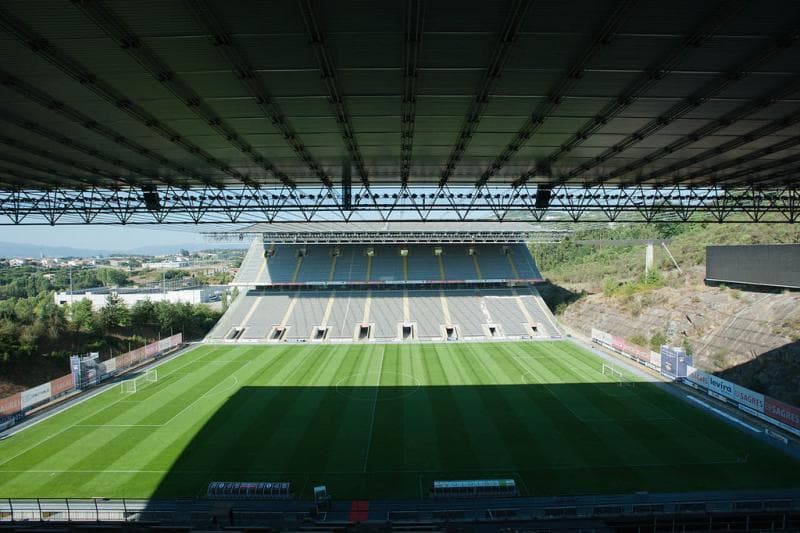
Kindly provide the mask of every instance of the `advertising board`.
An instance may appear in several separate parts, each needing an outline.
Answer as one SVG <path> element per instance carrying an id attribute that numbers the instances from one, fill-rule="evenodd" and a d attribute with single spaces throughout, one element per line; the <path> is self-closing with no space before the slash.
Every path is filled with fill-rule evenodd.
<path id="1" fill-rule="evenodd" d="M 56 379 L 55 379 L 50 382 L 51 392 L 52 397 L 58 396 L 58 395 L 68 391 L 73 388 L 74 384 L 73 375 L 69 374 Z"/>
<path id="2" fill-rule="evenodd" d="M 621 352 L 624 350 L 625 346 L 625 341 L 622 337 L 612 336 L 612 340 L 611 344 L 612 348 L 616 350 Z"/>
<path id="3" fill-rule="evenodd" d="M 21 394 L 17 392 L 16 394 L 0 399 L 0 415 L 3 416 L 11 415 L 17 413 L 22 410 L 21 401 Z"/>
<path id="4" fill-rule="evenodd" d="M 768 397 L 765 397 L 764 402 L 764 413 L 769 416 L 795 429 L 800 430 L 800 409 L 790 405 Z"/>
<path id="5" fill-rule="evenodd" d="M 24 410 L 49 400 L 51 396 L 51 387 L 49 382 L 21 392 L 21 408 Z"/>
<path id="6" fill-rule="evenodd" d="M 592 339 L 597 341 L 603 344 L 610 346 L 612 345 L 612 335 L 603 331 L 593 328 L 592 329 Z"/>

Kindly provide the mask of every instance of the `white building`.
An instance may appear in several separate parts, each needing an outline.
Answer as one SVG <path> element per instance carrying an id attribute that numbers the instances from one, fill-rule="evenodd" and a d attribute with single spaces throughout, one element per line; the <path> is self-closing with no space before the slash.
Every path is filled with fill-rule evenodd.
<path id="1" fill-rule="evenodd" d="M 190 266 L 188 261 L 182 260 L 167 260 L 159 262 L 151 262 L 143 263 L 142 268 L 159 269 L 176 269 L 185 268 Z"/>
<path id="2" fill-rule="evenodd" d="M 126 288 L 109 289 L 105 288 L 93 289 L 82 291 L 74 291 L 71 295 L 68 291 L 55 293 L 54 298 L 55 303 L 59 305 L 68 305 L 83 300 L 90 300 L 93 308 L 98 309 L 105 306 L 109 295 L 116 296 L 129 308 L 139 301 L 146 300 L 153 302 L 167 301 L 173 303 L 186 303 L 195 304 L 206 303 L 220 299 L 216 296 L 221 291 L 217 288 L 205 286 L 186 289 L 180 289 L 163 291 L 142 289 Z"/>

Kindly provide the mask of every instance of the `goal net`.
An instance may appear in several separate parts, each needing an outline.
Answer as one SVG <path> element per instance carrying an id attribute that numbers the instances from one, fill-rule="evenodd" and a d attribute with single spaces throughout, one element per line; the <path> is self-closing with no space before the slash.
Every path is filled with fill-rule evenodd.
<path id="1" fill-rule="evenodd" d="M 157 369 L 146 370 L 144 374 L 134 378 L 126 380 L 121 383 L 121 390 L 123 394 L 132 394 L 137 392 L 142 387 L 149 384 L 158 382 L 158 374 Z"/>
<path id="2" fill-rule="evenodd" d="M 602 364 L 602 374 L 610 377 L 612 380 L 617 381 L 620 386 L 633 386 L 634 384 L 629 378 L 620 371 L 613 367 L 605 364 Z"/>

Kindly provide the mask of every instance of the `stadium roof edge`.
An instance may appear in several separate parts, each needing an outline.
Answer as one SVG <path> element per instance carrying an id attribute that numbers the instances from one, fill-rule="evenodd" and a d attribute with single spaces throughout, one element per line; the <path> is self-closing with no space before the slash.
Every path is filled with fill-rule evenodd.
<path id="1" fill-rule="evenodd" d="M 228 232 L 233 235 L 262 235 L 265 241 L 277 243 L 428 243 L 442 242 L 507 243 L 526 241 L 544 234 L 570 234 L 568 230 L 557 230 L 526 222 L 478 222 L 467 224 L 459 222 L 404 222 L 315 222 L 259 223 Z"/>

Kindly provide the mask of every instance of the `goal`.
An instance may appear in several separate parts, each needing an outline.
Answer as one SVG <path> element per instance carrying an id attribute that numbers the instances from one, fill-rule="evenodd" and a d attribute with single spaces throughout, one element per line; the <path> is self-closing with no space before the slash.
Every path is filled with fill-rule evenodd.
<path id="1" fill-rule="evenodd" d="M 134 378 L 126 380 L 121 383 L 121 392 L 124 394 L 131 394 L 135 393 L 143 386 L 152 383 L 158 382 L 158 374 L 157 369 L 146 370 L 144 374 Z"/>
<path id="2" fill-rule="evenodd" d="M 606 375 L 617 381 L 620 386 L 624 386 L 629 387 L 635 385 L 631 380 L 620 371 L 609 365 L 603 364 L 601 370 L 603 375 Z"/>

